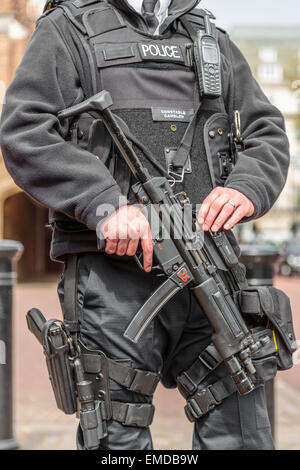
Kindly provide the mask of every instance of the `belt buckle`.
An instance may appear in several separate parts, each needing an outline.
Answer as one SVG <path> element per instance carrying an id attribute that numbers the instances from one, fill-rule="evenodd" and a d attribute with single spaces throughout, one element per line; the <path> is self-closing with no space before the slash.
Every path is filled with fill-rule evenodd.
<path id="1" fill-rule="evenodd" d="M 123 424 L 126 426 L 139 427 L 147 427 L 151 425 L 153 420 L 154 414 L 155 409 L 153 405 L 147 404 L 134 404 L 128 403 L 126 414 Z"/>
<path id="2" fill-rule="evenodd" d="M 137 370 L 130 385 L 129 390 L 146 395 L 151 396 L 153 395 L 158 384 L 160 380 L 160 375 L 152 372 L 148 372 Z"/>
<path id="3" fill-rule="evenodd" d="M 182 375 L 177 377 L 177 383 L 179 388 L 180 386 L 180 390 L 185 398 L 192 395 L 192 394 L 197 388 L 197 384 L 195 384 L 186 371 Z"/>
<path id="4" fill-rule="evenodd" d="M 188 418 L 191 422 L 195 421 L 195 420 L 200 418 L 206 414 L 220 404 L 215 398 L 211 390 L 211 385 L 207 388 L 199 391 L 191 397 L 187 404 L 186 410 Z"/>

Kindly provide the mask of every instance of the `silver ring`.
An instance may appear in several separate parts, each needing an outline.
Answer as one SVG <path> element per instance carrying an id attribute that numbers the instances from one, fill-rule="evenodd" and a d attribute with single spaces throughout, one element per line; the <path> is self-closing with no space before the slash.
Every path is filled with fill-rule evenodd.
<path id="1" fill-rule="evenodd" d="M 236 204 L 234 202 L 230 201 L 229 201 L 226 203 L 232 205 L 233 208 L 236 209 Z"/>

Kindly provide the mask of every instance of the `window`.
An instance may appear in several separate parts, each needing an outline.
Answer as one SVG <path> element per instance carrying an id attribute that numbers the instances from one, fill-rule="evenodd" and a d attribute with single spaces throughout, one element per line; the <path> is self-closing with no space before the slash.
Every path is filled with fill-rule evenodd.
<path id="1" fill-rule="evenodd" d="M 277 51 L 276 49 L 269 47 L 265 47 L 267 48 L 261 48 L 259 51 L 259 57 L 262 62 L 267 63 L 273 63 L 277 61 L 277 55 L 278 57 Z"/>
<path id="2" fill-rule="evenodd" d="M 282 81 L 283 77 L 283 70 L 281 65 L 277 64 L 260 64 L 258 67 L 258 78 L 261 82 L 266 83 L 279 83 Z"/>

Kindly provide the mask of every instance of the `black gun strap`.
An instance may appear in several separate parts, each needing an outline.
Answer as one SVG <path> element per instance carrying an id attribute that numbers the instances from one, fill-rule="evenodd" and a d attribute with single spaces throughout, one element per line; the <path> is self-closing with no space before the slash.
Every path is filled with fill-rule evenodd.
<path id="1" fill-rule="evenodd" d="M 64 275 L 64 310 L 63 308 L 64 323 L 74 339 L 77 339 L 77 334 L 79 330 L 77 311 L 77 254 L 68 254 L 66 260 L 66 265 Z"/>
<path id="2" fill-rule="evenodd" d="M 183 169 L 189 156 L 191 152 L 192 147 L 197 123 L 197 119 L 202 103 L 201 101 L 200 103 L 195 111 L 194 115 L 187 128 L 180 143 L 175 156 L 172 162 L 172 166 L 174 171 L 179 168 L 179 169 Z"/>

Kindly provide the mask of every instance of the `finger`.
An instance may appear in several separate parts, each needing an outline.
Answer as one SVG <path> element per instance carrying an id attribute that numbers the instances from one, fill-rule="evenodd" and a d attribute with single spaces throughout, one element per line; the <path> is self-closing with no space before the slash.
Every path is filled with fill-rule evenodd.
<path id="1" fill-rule="evenodd" d="M 134 239 L 129 241 L 126 254 L 128 256 L 134 256 L 136 254 L 138 247 L 139 243 L 139 239 Z"/>
<path id="2" fill-rule="evenodd" d="M 241 219 L 245 217 L 246 210 L 244 206 L 240 206 L 240 207 L 236 209 L 236 210 L 232 216 L 226 223 L 224 227 L 225 230 L 229 230 L 235 226 Z"/>
<path id="3" fill-rule="evenodd" d="M 106 241 L 106 245 L 105 252 L 108 254 L 115 254 L 117 249 L 118 241 L 119 240 L 107 239 Z"/>
<path id="4" fill-rule="evenodd" d="M 200 225 L 202 225 L 207 215 L 211 205 L 214 201 L 216 199 L 219 197 L 219 191 L 217 187 L 216 189 L 211 192 L 206 198 L 203 202 L 198 215 L 198 221 Z"/>
<path id="5" fill-rule="evenodd" d="M 139 240 L 141 236 L 141 224 L 139 220 L 136 220 L 135 223 L 129 222 L 128 225 L 128 235 L 130 239 Z"/>
<path id="6" fill-rule="evenodd" d="M 207 231 L 209 230 L 222 209 L 223 209 L 224 205 L 228 202 L 228 195 L 223 195 L 214 200 L 210 207 L 209 211 L 204 221 L 204 230 Z"/>
<path id="7" fill-rule="evenodd" d="M 218 232 L 228 219 L 234 212 L 236 209 L 232 204 L 228 203 L 226 203 L 221 211 L 219 215 L 214 222 L 212 226 L 212 231 L 214 232 Z"/>
<path id="8" fill-rule="evenodd" d="M 119 256 L 124 256 L 126 254 L 128 247 L 129 240 L 127 239 L 122 239 L 118 241 L 117 249 L 116 250 L 116 254 Z"/>
<path id="9" fill-rule="evenodd" d="M 147 236 L 144 236 L 141 240 L 141 244 L 143 252 L 144 265 L 144 269 L 146 272 L 150 272 L 152 268 L 153 260 L 153 247 L 152 236 L 150 227 L 149 225 L 147 233 Z"/>

